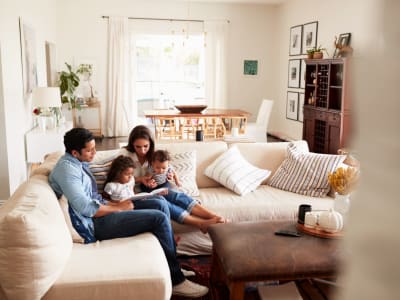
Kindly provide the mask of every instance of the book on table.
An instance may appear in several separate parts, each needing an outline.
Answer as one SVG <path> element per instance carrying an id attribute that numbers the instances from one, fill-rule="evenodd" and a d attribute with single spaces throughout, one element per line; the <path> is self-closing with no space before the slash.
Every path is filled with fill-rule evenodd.
<path id="1" fill-rule="evenodd" d="M 144 199 L 157 195 L 162 194 L 160 195 L 167 194 L 164 192 L 168 192 L 168 188 L 164 187 L 150 191 L 152 192 L 144 192 L 138 193 L 131 197 L 130 200 L 137 200 Z"/>

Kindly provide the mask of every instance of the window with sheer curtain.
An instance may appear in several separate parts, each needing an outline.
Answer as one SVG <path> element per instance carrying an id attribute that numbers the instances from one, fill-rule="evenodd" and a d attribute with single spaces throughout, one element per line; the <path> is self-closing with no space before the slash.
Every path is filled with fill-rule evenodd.
<path id="1" fill-rule="evenodd" d="M 200 34 L 162 34 L 138 34 L 133 40 L 134 46 L 132 55 L 135 59 L 135 78 L 134 87 L 138 113 L 139 117 L 143 115 L 143 109 L 160 108 L 168 108 L 172 107 L 176 104 L 205 104 L 204 37 Z"/>

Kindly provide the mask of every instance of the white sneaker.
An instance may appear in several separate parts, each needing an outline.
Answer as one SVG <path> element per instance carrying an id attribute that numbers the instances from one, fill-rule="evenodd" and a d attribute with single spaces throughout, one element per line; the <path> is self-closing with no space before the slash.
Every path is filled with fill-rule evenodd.
<path id="1" fill-rule="evenodd" d="M 201 297 L 207 294 L 209 289 L 206 287 L 185 279 L 186 280 L 181 283 L 174 286 L 173 285 L 172 293 L 173 295 L 189 297 L 190 298 L 196 298 Z"/>
<path id="2" fill-rule="evenodd" d="M 181 271 L 185 277 L 189 277 L 194 276 L 197 274 L 193 271 L 182 269 L 181 270 Z"/>

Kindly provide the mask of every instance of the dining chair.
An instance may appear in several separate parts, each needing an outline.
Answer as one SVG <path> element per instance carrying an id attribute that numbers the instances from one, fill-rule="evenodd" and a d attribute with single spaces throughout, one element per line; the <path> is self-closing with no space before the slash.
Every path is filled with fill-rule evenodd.
<path id="1" fill-rule="evenodd" d="M 249 122 L 247 123 L 245 136 L 253 139 L 257 142 L 267 142 L 267 130 L 271 112 L 273 105 L 273 101 L 269 100 L 263 99 L 258 112 L 256 122 Z"/>

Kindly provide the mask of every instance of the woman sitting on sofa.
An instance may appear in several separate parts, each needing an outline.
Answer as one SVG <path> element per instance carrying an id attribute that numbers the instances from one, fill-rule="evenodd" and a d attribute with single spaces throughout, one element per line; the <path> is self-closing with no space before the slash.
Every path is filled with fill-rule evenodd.
<path id="1" fill-rule="evenodd" d="M 127 146 L 123 148 L 121 154 L 131 157 L 135 164 L 134 176 L 137 187 L 140 188 L 140 183 L 151 190 L 157 186 L 156 182 L 149 173 L 153 156 L 155 149 L 155 144 L 150 130 L 145 126 L 139 125 L 134 127 L 130 133 Z M 162 196 L 167 200 L 169 209 L 170 211 L 171 219 L 177 222 L 194 226 L 199 228 L 204 233 L 206 233 L 209 225 L 219 223 L 225 223 L 225 219 L 204 207 L 197 201 L 183 193 L 172 189 L 168 189 L 168 194 Z"/>

